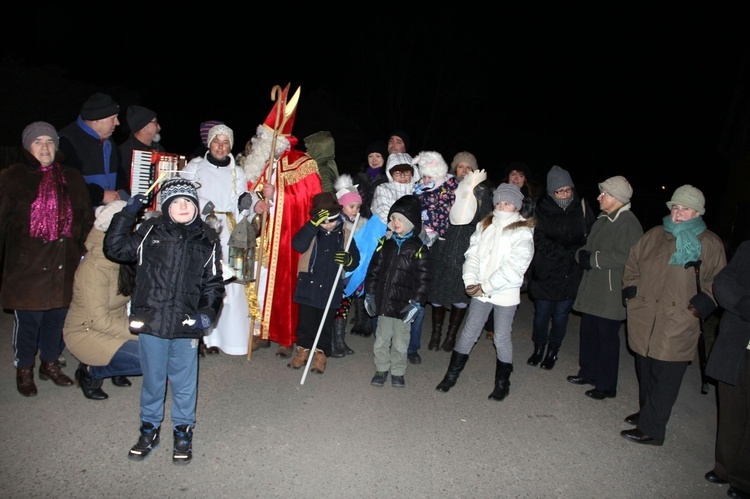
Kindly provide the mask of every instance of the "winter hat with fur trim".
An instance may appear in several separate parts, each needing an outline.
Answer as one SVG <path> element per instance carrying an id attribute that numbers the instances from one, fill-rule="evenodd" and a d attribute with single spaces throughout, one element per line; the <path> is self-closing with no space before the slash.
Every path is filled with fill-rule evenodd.
<path id="1" fill-rule="evenodd" d="M 107 204 L 98 206 L 95 211 L 95 216 L 94 227 L 102 232 L 106 232 L 111 222 L 113 216 L 121 211 L 126 205 L 126 201 L 120 200 L 115 200 Z"/>
<path id="2" fill-rule="evenodd" d="M 476 171 L 478 168 L 476 157 L 472 153 L 465 151 L 456 154 L 453 159 L 450 168 L 450 173 L 455 175 L 457 165 L 463 162 L 468 163 L 472 170 L 472 171 Z"/>
<path id="3" fill-rule="evenodd" d="M 514 205 L 518 211 L 521 209 L 523 202 L 523 196 L 518 185 L 506 183 L 501 183 L 495 190 L 493 194 L 493 206 L 498 204 L 499 202 L 504 201 L 508 202 Z"/>
<path id="4" fill-rule="evenodd" d="M 701 215 L 705 215 L 705 198 L 702 192 L 688 183 L 676 189 L 672 196 L 671 200 L 666 203 L 667 207 L 671 210 L 674 205 L 681 205 L 695 210 Z"/>
<path id="5" fill-rule="evenodd" d="M 233 130 L 224 124 L 219 124 L 221 125 L 216 125 L 209 130 L 207 138 L 207 145 L 211 143 L 213 139 L 216 135 L 223 134 L 228 136 L 230 141 L 230 150 L 233 146 L 234 141 Z"/>
<path id="6" fill-rule="evenodd" d="M 568 171 L 557 165 L 553 165 L 547 175 L 547 193 L 551 196 L 559 189 L 568 186 L 575 187 L 571 177 Z"/>
<path id="7" fill-rule="evenodd" d="M 448 165 L 440 154 L 434 151 L 422 151 L 413 159 L 412 164 L 418 167 L 421 175 L 431 177 L 435 179 L 440 179 L 445 177 L 448 172 Z"/>
<path id="8" fill-rule="evenodd" d="M 605 191 L 620 201 L 625 204 L 629 203 L 633 193 L 632 187 L 626 178 L 622 176 L 614 176 L 598 184 L 599 189 Z"/>
<path id="9" fill-rule="evenodd" d="M 29 150 L 32 143 L 40 136 L 50 136 L 55 144 L 55 150 L 59 149 L 59 144 L 58 133 L 52 125 L 46 122 L 40 121 L 32 123 L 25 127 L 22 133 L 22 142 L 24 149 Z"/>
<path id="10" fill-rule="evenodd" d="M 150 123 L 150 122 L 157 117 L 155 112 L 145 107 L 137 105 L 130 105 L 127 110 L 126 117 L 131 134 L 138 132 Z"/>
<path id="11" fill-rule="evenodd" d="M 80 111 L 81 118 L 85 120 L 93 121 L 109 117 L 110 116 L 119 114 L 119 106 L 110 95 L 98 92 L 90 96 L 84 103 Z"/>

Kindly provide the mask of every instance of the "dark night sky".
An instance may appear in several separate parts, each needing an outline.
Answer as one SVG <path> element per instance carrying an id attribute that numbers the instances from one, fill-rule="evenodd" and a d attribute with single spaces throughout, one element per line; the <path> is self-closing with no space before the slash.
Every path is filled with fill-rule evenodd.
<path id="1" fill-rule="evenodd" d="M 163 128 L 163 143 L 168 151 L 189 154 L 198 144 L 198 125 L 206 119 L 221 119 L 235 130 L 235 154 L 271 110 L 270 89 L 277 84 L 303 87 L 294 133 L 300 139 L 318 130 L 330 130 L 336 139 L 339 171 L 356 171 L 368 142 L 400 127 L 412 134 L 412 155 L 422 150 L 439 150 L 448 162 L 460 150 L 472 150 L 493 179 L 499 180 L 508 161 L 520 159 L 530 163 L 537 182 L 542 182 L 550 166 L 557 163 L 570 171 L 579 189 L 594 194 L 597 182 L 617 173 L 628 177 L 642 198 L 665 196 L 658 188 L 665 183 L 669 192 L 687 182 L 702 188 L 709 199 L 719 193 L 726 161 L 716 152 L 749 45 L 741 14 L 730 9 L 663 11 L 603 7 L 592 10 L 529 8 L 527 12 L 500 7 L 498 13 L 469 8 L 408 12 L 408 8 L 377 4 L 376 8 L 361 6 L 366 15 L 342 13 L 347 22 L 315 22 L 323 7 L 248 14 L 208 6 L 194 12 L 148 11 L 136 22 L 118 6 L 99 6 L 100 23 L 57 7 L 35 13 L 31 31 L 20 37 L 3 34 L 0 89 L 4 115 L 0 129 L 0 145 L 15 145 L 25 124 L 42 118 L 61 128 L 75 118 L 86 95 L 101 89 L 114 95 L 123 110 L 132 102 L 156 109 Z M 43 67 L 52 82 L 27 69 Z"/>

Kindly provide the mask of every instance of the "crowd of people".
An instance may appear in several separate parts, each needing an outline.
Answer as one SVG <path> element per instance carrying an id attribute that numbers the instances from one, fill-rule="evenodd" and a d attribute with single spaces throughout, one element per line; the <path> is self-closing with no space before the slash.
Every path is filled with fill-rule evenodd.
<path id="1" fill-rule="evenodd" d="M 300 89 L 292 95 L 278 86 L 274 107 L 239 154 L 234 154 L 234 130 L 219 120 L 200 123 L 201 144 L 184 168 L 167 179 L 156 179 L 153 192 L 131 192 L 130 163 L 135 150 L 164 152 L 156 111 L 132 104 L 125 113 L 131 136 L 119 146 L 112 139 L 122 111 L 109 94 L 96 93 L 83 103 L 78 117 L 59 131 L 44 121 L 31 122 L 21 133 L 24 160 L 0 172 L 0 253 L 3 260 L 0 303 L 14 314 L 13 348 L 18 393 L 29 398 L 37 395 L 33 368 L 39 355 L 39 378 L 65 387 L 75 384 L 63 371 L 65 346 L 79 363 L 74 376 L 86 399 L 104 400 L 103 379 L 110 378 L 115 386 L 130 386 L 129 376 L 142 376 L 139 438 L 127 456 L 142 461 L 159 442 L 167 388 L 172 392 L 173 462 L 183 464 L 191 462 L 199 359 L 207 354 L 246 355 L 274 344 L 288 367 L 324 374 L 328 359 L 355 354 L 344 340 L 348 325 L 352 335 L 373 336 L 374 386 L 405 387 L 407 364 L 419 365 L 425 307 L 431 307 L 430 351 L 446 352 L 447 372 L 436 388 L 446 394 L 456 385 L 474 346 L 487 329 L 496 349 L 496 364 L 489 400 L 502 401 L 510 394 L 513 320 L 523 292 L 533 301 L 532 354 L 525 363 L 551 372 L 562 352 L 571 313 L 580 314 L 578 372 L 566 377 L 570 383 L 591 386 L 584 395 L 598 401 L 616 397 L 622 332 L 634 355 L 639 384 L 638 410 L 624 419 L 635 427 L 620 434 L 631 443 L 664 445 L 669 418 L 688 364 L 693 360 L 706 318 L 723 311 L 720 334 L 708 360 L 708 373 L 719 381 L 721 407 L 715 465 L 705 478 L 714 483 L 729 483 L 732 497 L 746 497 L 750 487 L 750 417 L 748 407 L 750 351 L 750 298 L 747 290 L 746 245 L 742 245 L 728 265 L 725 244 L 703 221 L 707 203 L 700 189 L 686 183 L 673 192 L 661 225 L 644 231 L 632 207 L 633 187 L 621 174 L 598 182 L 598 212 L 581 194 L 568 171 L 557 164 L 548 168 L 544 186 L 534 185 L 526 162 L 508 163 L 505 177 L 495 186 L 472 152 L 459 151 L 449 164 L 438 151 L 409 152 L 411 137 L 403 129 L 367 144 L 361 168 L 352 175 L 338 173 L 333 136 L 327 131 L 307 136 L 304 151 L 292 131 Z"/>

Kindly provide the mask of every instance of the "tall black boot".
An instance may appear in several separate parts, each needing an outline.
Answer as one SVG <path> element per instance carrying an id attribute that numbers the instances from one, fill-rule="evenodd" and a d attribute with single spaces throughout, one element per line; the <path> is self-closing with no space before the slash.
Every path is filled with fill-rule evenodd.
<path id="1" fill-rule="evenodd" d="M 469 354 L 462 354 L 454 350 L 453 350 L 447 372 L 441 382 L 437 385 L 436 390 L 443 392 L 447 392 L 455 385 L 460 374 L 464 368 L 469 357 Z"/>
<path id="2" fill-rule="evenodd" d="M 454 305 L 451 306 L 449 324 L 446 337 L 441 347 L 443 351 L 449 352 L 453 350 L 458 332 L 462 322 L 466 314 L 468 307 L 459 308 Z"/>
<path id="3" fill-rule="evenodd" d="M 440 351 L 440 341 L 446 312 L 446 308 L 442 306 L 432 306 L 432 335 L 428 347 L 429 350 Z"/>
<path id="4" fill-rule="evenodd" d="M 542 362 L 540 368 L 547 370 L 551 370 L 553 369 L 558 358 L 559 347 L 554 347 L 550 346 L 543 361 Z"/>
<path id="5" fill-rule="evenodd" d="M 104 380 L 94 378 L 89 374 L 87 365 L 81 363 L 75 373 L 75 377 L 85 397 L 89 399 L 98 400 L 103 400 L 108 398 L 108 396 L 101 388 Z"/>
<path id="6" fill-rule="evenodd" d="M 499 401 L 501 401 L 508 395 L 510 383 L 509 379 L 510 375 L 513 370 L 513 367 L 512 363 L 504 363 L 499 360 L 496 360 L 495 387 L 492 393 L 488 397 L 488 399 Z"/>
<path id="7" fill-rule="evenodd" d="M 533 366 L 537 366 L 543 358 L 546 345 L 534 343 L 534 351 L 532 355 L 527 359 L 527 364 Z"/>
<path id="8" fill-rule="evenodd" d="M 176 425 L 173 432 L 174 436 L 173 454 L 172 459 L 174 464 L 190 464 L 192 457 L 192 441 L 193 433 L 192 428 L 189 424 Z"/>
<path id="9" fill-rule="evenodd" d="M 341 358 L 348 354 L 352 354 L 355 352 L 347 346 L 344 340 L 347 322 L 346 319 L 340 318 L 335 319 L 333 324 L 332 345 L 332 350 L 331 357 L 336 358 Z"/>

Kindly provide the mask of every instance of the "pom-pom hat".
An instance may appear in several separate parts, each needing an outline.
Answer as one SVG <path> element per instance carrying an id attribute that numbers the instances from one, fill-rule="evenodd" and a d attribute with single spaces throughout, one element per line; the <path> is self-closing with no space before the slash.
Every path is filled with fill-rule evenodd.
<path id="1" fill-rule="evenodd" d="M 347 174 L 342 174 L 336 181 L 334 187 L 336 190 L 336 194 L 339 204 L 345 206 L 354 202 L 363 203 L 362 199 L 358 191 L 358 186 L 353 184 L 353 181 L 351 176 Z"/>

